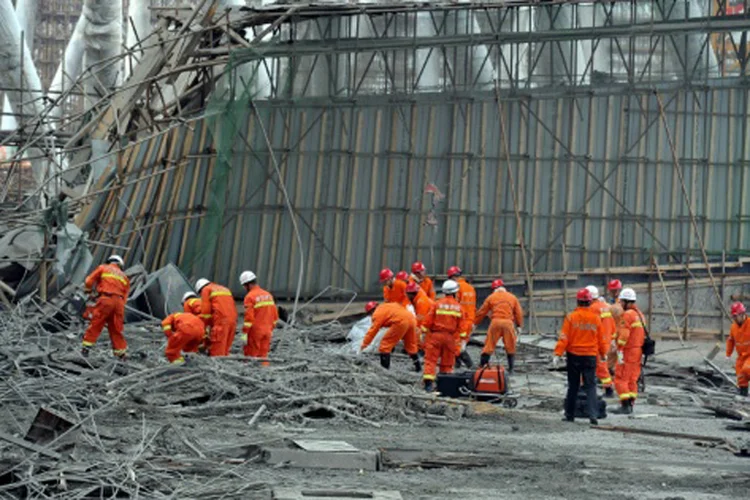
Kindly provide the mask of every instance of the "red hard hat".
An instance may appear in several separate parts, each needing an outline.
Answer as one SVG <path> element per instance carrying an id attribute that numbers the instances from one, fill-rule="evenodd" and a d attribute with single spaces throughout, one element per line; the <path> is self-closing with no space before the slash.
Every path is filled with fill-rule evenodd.
<path id="1" fill-rule="evenodd" d="M 392 271 L 388 268 L 385 268 L 381 270 L 379 274 L 379 278 L 380 282 L 383 282 L 388 280 L 394 277 L 394 275 Z"/>
<path id="2" fill-rule="evenodd" d="M 577 301 L 582 302 L 591 302 L 593 299 L 591 292 L 588 289 L 584 288 L 578 291 L 576 297 Z"/>
<path id="3" fill-rule="evenodd" d="M 731 309 L 731 315 L 733 316 L 737 315 L 744 314 L 746 313 L 746 309 L 744 305 L 740 302 L 736 302 L 732 304 Z"/>
<path id="4" fill-rule="evenodd" d="M 365 312 L 368 313 L 369 313 L 375 309 L 378 305 L 378 303 L 374 301 L 369 301 L 365 306 Z"/>
<path id="5" fill-rule="evenodd" d="M 406 292 L 409 293 L 418 293 L 420 289 L 420 287 L 416 282 L 412 282 L 407 285 Z"/>
<path id="6" fill-rule="evenodd" d="M 404 281 L 407 281 L 409 276 L 407 272 L 402 270 L 397 273 L 395 277 L 396 279 Z"/>
<path id="7" fill-rule="evenodd" d="M 618 290 L 622 289 L 622 282 L 618 279 L 612 279 L 608 284 L 608 289 L 611 290 Z"/>
<path id="8" fill-rule="evenodd" d="M 425 266 L 422 262 L 418 261 L 412 264 L 411 269 L 413 273 L 419 273 L 427 271 Z"/>
<path id="9" fill-rule="evenodd" d="M 496 289 L 504 286 L 504 283 L 502 279 L 497 279 L 492 282 L 491 287 L 494 291 Z"/>
<path id="10" fill-rule="evenodd" d="M 448 278 L 450 278 L 457 275 L 461 275 L 462 273 L 461 269 L 457 266 L 452 266 L 447 270 L 447 274 Z"/>

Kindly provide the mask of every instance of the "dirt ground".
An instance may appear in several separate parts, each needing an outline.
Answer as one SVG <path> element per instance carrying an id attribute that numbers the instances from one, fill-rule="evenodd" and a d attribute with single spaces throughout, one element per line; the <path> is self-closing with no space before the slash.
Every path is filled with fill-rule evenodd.
<path id="1" fill-rule="evenodd" d="M 707 399 L 686 389 L 695 380 L 663 376 L 664 369 L 697 366 L 714 345 L 701 342 L 686 350 L 677 342 L 662 342 L 652 369 L 663 373 L 650 379 L 636 410 L 636 418 L 610 414 L 600 425 L 690 434 L 697 438 L 654 436 L 592 428 L 587 421 L 561 422 L 565 373 L 548 369 L 549 351 L 522 345 L 512 387 L 519 397 L 518 408 L 510 409 L 483 403 L 457 404 L 438 399 L 414 405 L 407 400 L 421 396 L 419 375 L 409 371 L 410 361 L 396 355 L 390 374 L 379 368 L 375 355 L 362 362 L 331 354 L 340 348 L 290 329 L 279 332 L 273 346 L 280 359 L 267 369 L 235 359 L 222 361 L 200 357 L 182 368 L 170 369 L 160 357 L 164 339 L 151 328 L 128 328 L 132 357 L 125 367 L 111 361 L 105 336 L 80 374 L 65 373 L 65 367 L 78 366 L 76 335 L 27 338 L 46 355 L 11 353 L 0 348 L 8 363 L 0 365 L 4 385 L 0 397 L 0 432 L 22 438 L 40 406 L 52 406 L 77 414 L 83 430 L 74 447 L 57 449 L 64 457 L 53 461 L 0 439 L 0 498 L 255 498 L 272 499 L 276 488 L 361 491 L 397 490 L 404 499 L 566 498 L 727 499 L 747 498 L 750 487 L 750 457 L 738 457 L 732 452 L 747 442 L 750 432 L 726 429 L 731 420 L 717 418 L 701 405 Z M 345 441 L 361 450 L 380 450 L 384 463 L 380 471 L 295 468 L 288 463 L 266 464 L 263 448 L 289 445 L 296 438 Z M 305 392 L 323 390 L 320 385 L 300 386 L 314 378 L 329 390 L 362 394 L 362 404 L 326 399 L 337 411 L 328 418 L 306 418 L 310 406 L 291 409 L 289 401 L 306 399 Z M 369 400 L 365 395 L 399 388 L 398 397 Z M 262 401 L 269 407 L 251 427 L 247 424 Z M 198 393 L 193 401 L 176 401 L 175 395 Z M 728 370 L 732 366 L 721 352 L 715 360 Z M 472 345 L 469 350 L 476 361 L 480 349 Z M 212 394 L 207 403 L 200 393 L 207 390 Z M 722 401 L 733 401 L 728 391 Z M 610 399 L 610 411 L 619 403 Z"/>

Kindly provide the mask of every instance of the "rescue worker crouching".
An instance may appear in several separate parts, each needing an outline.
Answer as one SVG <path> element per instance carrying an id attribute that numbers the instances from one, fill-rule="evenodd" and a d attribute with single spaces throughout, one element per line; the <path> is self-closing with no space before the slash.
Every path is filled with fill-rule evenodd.
<path id="1" fill-rule="evenodd" d="M 85 289 L 89 294 L 96 295 L 96 302 L 91 311 L 90 323 L 83 337 L 81 353 L 84 357 L 88 356 L 91 347 L 95 345 L 106 324 L 112 345 L 113 354 L 122 360 L 126 359 L 127 343 L 123 334 L 125 305 L 130 289 L 130 282 L 123 270 L 125 261 L 118 255 L 111 255 L 104 264 L 97 267 L 84 281 Z"/>
<path id="2" fill-rule="evenodd" d="M 202 338 L 198 351 L 203 354 L 208 354 L 208 343 L 209 341 L 208 336 L 209 330 L 206 324 L 206 322 L 201 319 L 201 300 L 197 294 L 192 291 L 188 291 L 182 296 L 183 312 L 192 314 L 198 317 L 203 322 L 204 328 L 203 338 Z"/>
<path id="3" fill-rule="evenodd" d="M 742 303 L 737 302 L 731 305 L 731 314 L 733 321 L 730 330 L 730 334 L 727 340 L 726 351 L 726 356 L 730 359 L 735 349 L 737 353 L 737 357 L 735 368 L 740 396 L 748 397 L 748 388 L 750 380 L 750 321 L 747 321 L 746 308 Z"/>
<path id="4" fill-rule="evenodd" d="M 403 340 L 405 350 L 413 362 L 415 371 L 421 371 L 421 364 L 417 352 L 416 321 L 412 313 L 397 303 L 384 303 L 379 305 L 373 301 L 366 303 L 365 313 L 372 316 L 372 323 L 364 338 L 360 348 L 360 352 L 364 351 L 371 343 L 381 328 L 389 328 L 380 343 L 379 349 L 381 366 L 386 369 L 390 369 L 392 351 L 399 341 Z"/>
<path id="5" fill-rule="evenodd" d="M 180 364 L 186 362 L 182 352 L 197 352 L 204 340 L 205 328 L 203 321 L 197 315 L 187 312 L 176 312 L 166 317 L 162 322 L 162 327 L 168 339 L 165 351 L 165 355 L 168 361 L 173 364 Z"/>
<path id="6" fill-rule="evenodd" d="M 471 320 L 456 299 L 459 289 L 458 283 L 452 280 L 448 280 L 443 283 L 442 291 L 445 296 L 435 302 L 425 318 L 424 325 L 427 329 L 424 373 L 423 378 L 425 391 L 433 392 L 438 363 L 441 373 L 452 373 L 456 356 L 456 346 L 460 341 L 460 334 L 471 329 Z"/>
<path id="7" fill-rule="evenodd" d="M 553 366 L 557 366 L 563 354 L 567 354 L 567 379 L 568 385 L 564 408 L 564 416 L 563 420 L 571 422 L 575 420 L 575 410 L 582 377 L 587 399 L 589 419 L 591 424 L 597 424 L 598 406 L 596 391 L 595 377 L 597 357 L 604 358 L 608 348 L 605 342 L 600 314 L 590 306 L 593 299 L 590 291 L 584 288 L 577 292 L 577 308 L 566 316 L 554 351 Z"/>
<path id="8" fill-rule="evenodd" d="M 621 320 L 621 326 L 617 333 L 617 361 L 615 373 L 615 388 L 620 398 L 621 408 L 612 413 L 627 414 L 632 414 L 634 405 L 638 395 L 638 380 L 641 374 L 642 360 L 642 348 L 645 340 L 644 319 L 636 303 L 637 298 L 635 292 L 630 288 L 625 288 L 620 292 L 619 299 L 624 311 Z"/>
<path id="9" fill-rule="evenodd" d="M 474 322 L 475 326 L 480 324 L 489 313 L 491 317 L 491 322 L 480 359 L 480 366 L 488 365 L 498 343 L 502 339 L 506 353 L 509 373 L 513 373 L 517 342 L 516 326 L 520 330 L 523 326 L 523 311 L 516 296 L 506 290 L 502 279 L 495 279 L 491 286 L 493 291 L 485 301 L 477 313 Z"/>
<path id="10" fill-rule="evenodd" d="M 267 359 L 269 353 L 273 330 L 279 318 L 278 311 L 272 295 L 258 285 L 256 275 L 251 271 L 244 271 L 240 276 L 240 282 L 247 292 L 244 302 L 245 313 L 243 326 L 244 354 L 250 357 Z M 267 366 L 269 362 L 263 361 L 263 366 Z"/>

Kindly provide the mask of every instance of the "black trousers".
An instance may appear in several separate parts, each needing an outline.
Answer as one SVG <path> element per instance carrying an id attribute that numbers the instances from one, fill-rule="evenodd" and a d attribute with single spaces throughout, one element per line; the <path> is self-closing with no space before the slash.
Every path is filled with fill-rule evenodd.
<path id="1" fill-rule="evenodd" d="M 575 415 L 576 402 L 581 382 L 581 378 L 583 378 L 583 386 L 587 396 L 589 418 L 597 418 L 598 408 L 595 379 L 596 367 L 596 356 L 580 356 L 567 353 L 567 370 L 568 386 L 567 395 L 565 401 L 565 416 L 572 419 Z"/>

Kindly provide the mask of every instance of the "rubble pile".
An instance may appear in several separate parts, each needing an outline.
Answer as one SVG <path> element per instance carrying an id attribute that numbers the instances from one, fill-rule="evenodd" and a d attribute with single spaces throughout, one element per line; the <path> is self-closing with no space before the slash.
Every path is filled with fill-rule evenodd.
<path id="1" fill-rule="evenodd" d="M 236 464 L 259 460 L 259 444 L 282 440 L 291 428 L 303 433 L 308 426 L 324 419 L 338 425 L 379 428 L 386 424 L 462 417 L 466 412 L 467 404 L 439 402 L 421 393 L 418 374 L 406 371 L 411 363 L 406 357 L 395 356 L 394 367 L 389 373 L 364 358 L 341 354 L 338 347 L 317 345 L 310 339 L 342 327 L 334 323 L 325 327 L 301 328 L 283 326 L 276 331 L 272 361 L 268 368 L 244 357 L 212 358 L 193 354 L 183 366 L 168 365 L 163 356 L 165 338 L 156 322 L 129 324 L 126 329 L 130 355 L 126 362 L 116 361 L 110 354 L 105 334 L 88 359 L 78 353 L 83 325 L 78 324 L 54 333 L 45 331 L 41 315 L 29 313 L 37 306 L 20 304 L 11 313 L 0 313 L 0 408 L 0 495 L 29 496 L 36 494 L 67 498 L 182 494 L 204 498 L 230 490 L 216 477 L 234 476 L 232 490 L 264 488 L 266 482 L 248 477 L 238 479 L 249 471 L 235 471 Z M 54 416 L 55 425 L 41 425 L 47 439 L 38 437 L 39 416 Z M 194 480 L 185 482 L 185 474 Z"/>

